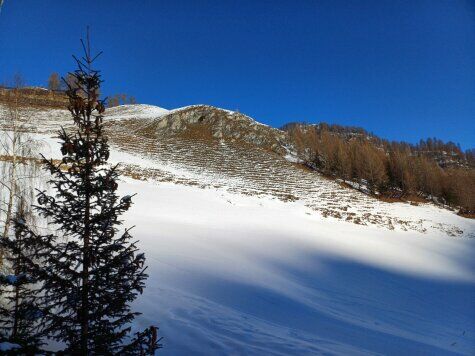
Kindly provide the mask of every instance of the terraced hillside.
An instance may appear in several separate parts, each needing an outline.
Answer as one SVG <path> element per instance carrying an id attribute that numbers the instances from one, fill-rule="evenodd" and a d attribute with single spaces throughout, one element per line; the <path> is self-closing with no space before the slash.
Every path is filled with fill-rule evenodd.
<path id="1" fill-rule="evenodd" d="M 192 106 L 170 111 L 148 105 L 130 105 L 107 109 L 106 126 L 110 142 L 118 153 L 117 160 L 122 161 L 122 169 L 129 175 L 139 179 L 151 179 L 161 182 L 169 181 L 181 184 L 218 188 L 241 194 L 261 196 L 266 195 L 285 201 L 303 203 L 309 210 L 309 214 L 318 213 L 324 217 L 340 219 L 357 224 L 383 226 L 389 229 L 414 230 L 422 232 L 440 230 L 452 236 L 472 236 L 475 230 L 472 222 L 429 204 L 416 207 L 403 203 L 386 203 L 346 187 L 298 164 L 284 132 L 261 124 L 242 114 L 203 105 Z M 25 124 L 28 131 L 51 134 L 62 124 L 69 125 L 67 112 L 63 110 L 36 110 L 33 114 L 34 119 Z"/>
<path id="2" fill-rule="evenodd" d="M 118 148 L 126 152 L 138 154 L 160 164 L 156 167 L 135 165 L 132 170 L 142 177 L 166 181 L 176 181 L 193 185 L 218 187 L 234 192 L 252 195 L 270 195 L 285 201 L 301 201 L 308 207 L 326 217 L 338 218 L 358 224 L 376 224 L 390 229 L 415 230 L 423 232 L 433 229 L 440 229 L 453 236 L 460 235 L 465 231 L 454 225 L 445 223 L 439 220 L 437 214 L 430 214 L 429 209 L 440 210 L 426 203 L 420 210 L 426 210 L 426 218 L 411 216 L 411 205 L 402 203 L 392 204 L 383 202 L 343 186 L 337 182 L 329 180 L 297 163 L 287 142 L 286 135 L 281 131 L 260 124 L 244 115 L 208 106 L 194 106 L 171 111 L 155 117 L 145 117 L 139 113 L 136 118 L 120 119 L 120 109 L 112 113 L 108 126 L 112 143 Z"/>

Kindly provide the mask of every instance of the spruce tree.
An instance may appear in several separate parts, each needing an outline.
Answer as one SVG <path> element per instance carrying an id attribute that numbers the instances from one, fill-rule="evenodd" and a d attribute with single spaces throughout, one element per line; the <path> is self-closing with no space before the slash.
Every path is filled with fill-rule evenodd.
<path id="1" fill-rule="evenodd" d="M 135 354 L 139 355 L 152 354 L 159 346 L 154 327 L 137 334 L 135 338 L 130 336 L 130 324 L 138 313 L 131 310 L 130 304 L 143 290 L 147 278 L 144 253 L 140 253 L 130 234 L 130 229 L 119 231 L 122 222 L 119 217 L 130 208 L 132 201 L 130 195 L 119 197 L 117 193 L 119 173 L 116 166 L 108 166 L 109 152 L 108 140 L 104 134 L 103 119 L 106 103 L 98 97 L 102 81 L 100 72 L 92 67 L 99 54 L 92 58 L 88 38 L 85 44 L 82 40 L 84 56 L 79 59 L 73 56 L 78 68 L 70 74 L 75 86 L 66 81 L 70 112 L 75 126 L 74 131 L 62 129 L 59 133 L 61 144 L 62 161 L 58 163 L 52 160 L 43 159 L 45 167 L 52 177 L 49 181 L 52 193 L 39 190 L 36 210 L 47 220 L 53 235 L 36 235 L 25 226 L 22 234 L 29 236 L 42 263 L 29 263 L 35 277 L 42 282 L 42 306 L 44 331 L 49 337 L 65 344 L 65 353 L 87 355 Z"/>
<path id="2" fill-rule="evenodd" d="M 0 246 L 5 252 L 5 261 L 10 274 L 0 274 L 0 294 L 1 298 L 0 309 L 0 342 L 7 342 L 19 346 L 11 352 L 18 354 L 33 354 L 39 351 L 42 344 L 41 326 L 39 322 L 41 318 L 39 289 L 28 265 L 36 259 L 37 253 L 30 246 L 29 236 L 23 234 L 27 213 L 24 200 L 20 199 L 14 221 L 14 236 L 5 235 L 0 238 Z"/>

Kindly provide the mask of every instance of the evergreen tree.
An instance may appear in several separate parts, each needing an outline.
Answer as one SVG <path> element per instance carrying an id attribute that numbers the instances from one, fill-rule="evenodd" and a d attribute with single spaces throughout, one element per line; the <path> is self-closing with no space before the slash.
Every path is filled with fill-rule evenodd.
<path id="1" fill-rule="evenodd" d="M 38 194 L 38 204 L 35 208 L 48 222 L 50 229 L 57 233 L 49 235 L 36 235 L 25 226 L 22 233 L 29 236 L 42 263 L 29 263 L 37 279 L 41 280 L 43 323 L 46 335 L 65 344 L 67 354 L 96 355 L 127 354 L 152 354 L 159 346 L 157 337 L 151 338 L 153 327 L 137 335 L 135 339 L 129 340 L 130 323 L 138 313 L 131 311 L 130 304 L 144 288 L 146 279 L 144 254 L 139 252 L 128 230 L 119 234 L 119 228 L 122 223 L 119 218 L 132 204 L 131 196 L 119 197 L 117 193 L 118 166 L 108 166 L 109 150 L 108 142 L 103 130 L 104 101 L 99 99 L 99 90 L 102 82 L 100 72 L 91 67 L 98 56 L 91 57 L 89 40 L 82 42 L 85 55 L 79 59 L 75 57 L 77 69 L 69 75 L 75 80 L 66 81 L 70 112 L 76 127 L 75 132 L 60 131 L 62 160 L 58 165 L 52 160 L 43 159 L 46 168 L 52 176 L 50 182 L 54 195 L 42 190 Z"/>
<path id="2" fill-rule="evenodd" d="M 14 236 L 4 236 L 0 238 L 0 245 L 6 253 L 6 263 L 12 274 L 0 275 L 0 295 L 2 299 L 0 306 L 0 342 L 8 342 L 19 346 L 14 352 L 25 354 L 33 354 L 40 350 L 42 333 L 39 321 L 41 317 L 39 306 L 40 300 L 39 291 L 30 272 L 29 263 L 35 260 L 36 252 L 31 249 L 29 237 L 22 234 L 26 216 L 24 200 L 20 200 L 19 206 L 15 217 Z"/>
<path id="3" fill-rule="evenodd" d="M 141 332 L 136 333 L 133 341 L 122 349 L 122 354 L 135 355 L 153 355 L 156 350 L 163 346 L 159 343 L 162 338 L 158 339 L 158 328 L 152 326 Z"/>

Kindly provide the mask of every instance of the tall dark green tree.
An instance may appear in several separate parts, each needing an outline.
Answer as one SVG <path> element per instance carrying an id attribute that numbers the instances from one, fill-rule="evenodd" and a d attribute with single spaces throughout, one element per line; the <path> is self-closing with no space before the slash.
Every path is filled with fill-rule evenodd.
<path id="1" fill-rule="evenodd" d="M 30 266 L 36 278 L 41 281 L 43 323 L 45 332 L 49 337 L 66 344 L 65 352 L 69 354 L 93 355 L 134 354 L 140 355 L 151 354 L 160 346 L 156 334 L 156 328 L 152 327 L 134 336 L 130 336 L 130 324 L 139 313 L 132 311 L 130 305 L 143 290 L 147 276 L 145 272 L 145 256 L 138 249 L 130 234 L 130 229 L 121 230 L 122 222 L 119 217 L 130 208 L 132 201 L 130 195 L 119 197 L 117 193 L 118 167 L 108 165 L 109 153 L 108 139 L 104 134 L 103 119 L 105 104 L 99 97 L 100 87 L 102 82 L 100 72 L 92 67 L 98 55 L 93 57 L 90 52 L 89 39 L 83 43 L 84 56 L 76 59 L 77 69 L 70 73 L 76 85 L 70 85 L 66 80 L 70 111 L 76 130 L 60 130 L 62 160 L 60 164 L 44 158 L 44 165 L 51 175 L 50 181 L 51 191 L 39 191 L 36 209 L 49 223 L 49 228 L 56 233 L 49 235 L 36 235 L 24 225 L 22 234 L 31 238 L 41 261 L 36 264 L 31 261 Z"/>

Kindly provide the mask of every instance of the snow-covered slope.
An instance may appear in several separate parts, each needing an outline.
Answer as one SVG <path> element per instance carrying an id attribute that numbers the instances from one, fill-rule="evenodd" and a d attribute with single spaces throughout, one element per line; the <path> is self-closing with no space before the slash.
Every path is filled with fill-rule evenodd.
<path id="1" fill-rule="evenodd" d="M 473 221 L 458 216 L 453 212 L 441 209 L 431 204 L 419 204 L 418 210 L 405 203 L 386 203 L 340 184 L 305 168 L 295 160 L 285 132 L 263 125 L 243 114 L 204 105 L 196 105 L 170 110 L 148 105 L 123 105 L 106 110 L 106 131 L 115 150 L 129 156 L 123 160 L 122 168 L 125 173 L 136 178 L 172 182 L 188 185 L 219 188 L 232 192 L 249 195 L 275 197 L 284 201 L 301 201 L 316 213 L 326 217 L 332 217 L 362 225 L 382 226 L 390 230 L 414 230 L 428 234 L 432 231 L 444 231 L 448 236 L 475 237 Z M 29 109 L 22 116 L 29 118 L 25 124 L 25 130 L 49 136 L 56 133 L 60 126 L 71 127 L 70 115 L 66 110 L 50 109 Z M 5 109 L 0 105 L 0 115 L 5 115 Z"/>
<path id="2" fill-rule="evenodd" d="M 119 188 L 125 193 L 136 192 L 135 204 L 126 219 L 128 225 L 136 225 L 134 232 L 147 256 L 150 276 L 145 293 L 138 301 L 136 307 L 144 313 L 138 320 L 138 328 L 157 322 L 164 337 L 164 355 L 271 355 L 352 354 L 433 355 L 457 353 L 469 355 L 475 348 L 475 275 L 474 267 L 475 239 L 448 238 L 444 233 L 423 234 L 416 232 L 391 231 L 381 228 L 364 226 L 320 217 L 300 202 L 283 202 L 273 199 L 232 194 L 219 190 L 127 179 Z"/>
<path id="3" fill-rule="evenodd" d="M 386 204 L 329 181 L 290 162 L 274 151 L 265 148 L 269 132 L 250 121 L 247 129 L 240 133 L 264 146 L 227 136 L 202 136 L 200 106 L 168 112 L 142 105 L 141 108 L 121 107 L 107 112 L 111 115 L 108 131 L 112 144 L 111 163 L 121 162 L 125 176 L 119 191 L 124 194 L 137 193 L 134 205 L 124 218 L 126 226 L 136 225 L 132 232 L 146 253 L 150 275 L 145 293 L 137 299 L 135 309 L 143 313 L 133 327 L 139 329 L 157 323 L 164 338 L 163 355 L 472 354 L 475 349 L 475 222 L 431 205 Z M 59 157 L 51 134 L 58 123 L 67 124 L 65 111 L 35 112 L 45 125 L 30 129 L 45 143 L 40 150 L 48 156 Z M 159 123 L 166 119 L 172 124 L 174 112 L 179 112 L 185 130 L 168 130 L 169 126 Z M 226 125 L 235 114 L 218 112 L 209 123 Z"/>
<path id="4" fill-rule="evenodd" d="M 123 105 L 107 109 L 107 117 L 109 120 L 120 119 L 154 119 L 160 117 L 169 113 L 169 110 L 159 107 L 150 105 L 142 104 L 135 104 L 133 105 Z"/>
<path id="5" fill-rule="evenodd" d="M 284 132 L 260 124 L 247 116 L 208 106 L 199 105 L 173 110 L 157 118 L 112 120 L 106 125 L 115 149 L 146 159 L 139 161 L 133 158 L 124 159 L 128 166 L 127 170 L 135 176 L 163 181 L 172 181 L 204 187 L 218 187 L 231 191 L 248 195 L 273 196 L 285 201 L 300 201 L 323 216 L 330 216 L 357 224 L 382 226 L 391 230 L 414 230 L 427 233 L 433 230 L 441 230 L 452 236 L 473 236 L 472 222 L 429 204 L 421 204 L 415 215 L 409 204 L 383 202 L 325 178 L 288 159 L 289 148 L 286 144 L 286 137 Z"/>

